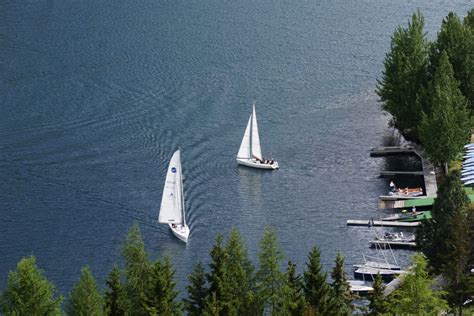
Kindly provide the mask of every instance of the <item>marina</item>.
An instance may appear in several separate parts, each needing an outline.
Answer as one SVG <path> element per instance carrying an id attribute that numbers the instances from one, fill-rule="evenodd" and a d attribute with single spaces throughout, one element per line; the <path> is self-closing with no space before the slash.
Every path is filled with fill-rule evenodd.
<path id="1" fill-rule="evenodd" d="M 416 227 L 420 225 L 420 222 L 413 222 L 391 221 L 369 220 L 347 220 L 347 225 L 350 226 L 370 226 L 391 227 Z"/>

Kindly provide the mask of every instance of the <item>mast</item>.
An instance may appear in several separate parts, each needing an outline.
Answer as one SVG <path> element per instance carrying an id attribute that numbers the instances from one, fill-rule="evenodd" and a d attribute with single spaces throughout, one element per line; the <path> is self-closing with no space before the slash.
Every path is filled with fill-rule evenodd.
<path id="1" fill-rule="evenodd" d="M 184 195 L 183 182 L 182 169 L 181 158 L 180 160 L 180 166 L 179 170 L 180 176 L 180 181 L 181 197 L 180 201 L 181 205 L 182 221 L 182 225 L 184 226 L 186 225 L 185 214 L 185 210 Z"/>
<path id="2" fill-rule="evenodd" d="M 254 158 L 253 155 L 252 146 L 253 140 L 252 136 L 253 130 L 253 119 L 255 111 L 253 111 L 251 117 L 250 122 L 249 139 L 249 157 L 250 159 Z M 256 106 L 254 105 L 253 105 L 254 107 Z"/>

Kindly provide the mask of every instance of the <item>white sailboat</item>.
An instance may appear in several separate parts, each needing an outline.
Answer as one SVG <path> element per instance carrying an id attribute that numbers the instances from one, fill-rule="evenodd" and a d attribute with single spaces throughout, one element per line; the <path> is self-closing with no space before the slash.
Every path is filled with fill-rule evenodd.
<path id="1" fill-rule="evenodd" d="M 184 201 L 182 169 L 180 157 L 180 150 L 177 150 L 173 155 L 170 161 L 166 177 L 162 198 L 158 222 L 168 224 L 171 230 L 176 237 L 186 243 L 189 235 L 189 228 L 186 224 L 185 215 L 185 208 Z"/>
<path id="2" fill-rule="evenodd" d="M 269 169 L 273 170 L 279 168 L 278 162 L 273 160 L 267 160 L 262 158 L 260 142 L 257 121 L 255 107 L 253 104 L 253 111 L 249 118 L 248 122 L 237 156 L 237 161 L 239 164 L 251 167 L 263 169 Z"/>

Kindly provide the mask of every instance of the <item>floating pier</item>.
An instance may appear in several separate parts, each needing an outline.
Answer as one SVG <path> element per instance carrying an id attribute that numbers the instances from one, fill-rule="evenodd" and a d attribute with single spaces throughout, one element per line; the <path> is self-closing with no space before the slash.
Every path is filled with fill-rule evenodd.
<path id="1" fill-rule="evenodd" d="M 404 209 L 402 208 L 410 209 L 413 207 L 423 207 L 430 206 L 434 204 L 434 198 L 411 198 L 413 199 L 403 200 L 381 200 L 379 203 L 379 208 L 383 208 Z M 471 204 L 474 203 L 474 194 L 470 194 L 468 195 Z"/>
<path id="2" fill-rule="evenodd" d="M 372 240 L 374 241 L 370 241 L 371 246 L 375 248 L 376 247 L 383 248 L 416 248 L 416 242 L 409 242 L 393 241 L 383 240 L 385 241 L 377 240 Z"/>
<path id="3" fill-rule="evenodd" d="M 410 222 L 390 221 L 368 220 L 347 220 L 347 225 L 350 226 L 373 226 L 394 227 L 416 227 L 420 225 L 420 222 Z"/>
<path id="4" fill-rule="evenodd" d="M 424 175 L 423 171 L 382 171 L 380 176 L 383 177 L 392 177 L 398 175 L 407 175 L 420 176 Z"/>
<path id="5" fill-rule="evenodd" d="M 382 147 L 372 148 L 370 155 L 372 157 L 380 157 L 390 155 L 401 155 L 412 154 L 416 154 L 415 149 L 413 146 L 407 145 L 409 146 L 394 146 Z"/>

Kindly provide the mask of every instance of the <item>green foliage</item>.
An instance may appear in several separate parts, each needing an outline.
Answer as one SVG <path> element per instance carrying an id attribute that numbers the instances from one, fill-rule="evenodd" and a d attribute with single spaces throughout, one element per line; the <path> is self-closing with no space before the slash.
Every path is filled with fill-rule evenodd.
<path id="1" fill-rule="evenodd" d="M 374 279 L 373 285 L 373 292 L 369 294 L 369 302 L 370 300 L 369 308 L 370 310 L 369 315 L 374 316 L 379 316 L 385 314 L 387 311 L 384 294 L 385 287 L 381 275 L 377 274 Z"/>
<path id="2" fill-rule="evenodd" d="M 302 276 L 296 273 L 296 265 L 289 260 L 286 273 L 286 290 L 284 303 L 282 311 L 286 312 L 286 315 L 296 316 L 303 315 L 305 311 L 306 307 L 304 295 L 303 290 L 303 283 Z"/>
<path id="3" fill-rule="evenodd" d="M 206 276 L 204 268 L 201 262 L 198 262 L 193 271 L 188 277 L 189 283 L 186 288 L 188 292 L 188 298 L 184 299 L 185 308 L 190 316 L 198 316 L 202 315 L 205 307 L 206 299 L 208 292 L 206 285 Z"/>
<path id="4" fill-rule="evenodd" d="M 127 236 L 126 241 L 122 249 L 122 254 L 125 260 L 125 275 L 127 279 L 126 288 L 128 296 L 131 302 L 131 311 L 137 315 L 147 315 L 146 304 L 145 299 L 150 280 L 150 276 L 152 273 L 152 267 L 148 257 L 138 224 L 134 223 Z"/>
<path id="5" fill-rule="evenodd" d="M 447 54 L 443 52 L 440 58 L 439 64 L 432 80 L 428 85 L 423 103 L 430 104 L 431 110 L 428 114 L 423 113 L 419 131 L 420 137 L 428 155 L 434 163 L 440 163 L 448 162 L 456 158 L 457 154 L 462 151 L 464 145 L 467 141 L 469 136 L 469 127 L 470 121 L 465 99 L 458 87 L 458 83 L 454 77 L 452 67 L 449 62 Z"/>
<path id="6" fill-rule="evenodd" d="M 429 46 L 424 31 L 424 18 L 419 11 L 412 16 L 407 28 L 398 27 L 392 37 L 390 52 L 385 57 L 382 79 L 377 84 L 377 93 L 380 97 L 383 103 L 382 108 L 393 116 L 393 124 L 403 132 L 413 131 L 417 126 L 421 118 L 421 113 L 423 109 L 418 107 L 422 104 L 416 102 L 417 95 L 422 87 L 426 84 L 428 76 L 428 50 Z"/>
<path id="7" fill-rule="evenodd" d="M 323 273 L 320 261 L 320 251 L 317 247 L 313 247 L 308 256 L 307 268 L 304 272 L 304 291 L 307 303 L 311 306 L 312 311 L 317 315 L 325 315 L 332 314 L 337 308 L 336 301 L 334 298 L 333 290 L 326 280 L 327 278 L 327 274 Z"/>
<path id="8" fill-rule="evenodd" d="M 407 274 L 401 276 L 401 280 L 399 288 L 392 292 L 388 299 L 388 313 L 398 315 L 434 315 L 447 310 L 447 302 L 440 298 L 441 292 L 433 292 L 432 290 L 433 280 L 429 278 L 427 270 L 427 259 L 421 254 L 416 254 L 413 258 L 413 265 Z"/>
<path id="9" fill-rule="evenodd" d="M 69 299 L 66 306 L 67 315 L 76 316 L 82 316 L 89 315 L 94 316 L 105 315 L 104 308 L 104 303 L 99 291 L 95 280 L 88 266 L 81 269 L 80 278 L 71 291 L 69 295 Z"/>
<path id="10" fill-rule="evenodd" d="M 280 269 L 281 260 L 283 259 L 283 255 L 277 244 L 276 236 L 273 230 L 267 227 L 260 242 L 260 250 L 258 255 L 259 259 L 259 269 L 257 273 L 257 293 L 259 302 L 264 306 L 264 310 L 270 313 L 275 313 L 280 310 L 284 300 L 285 284 L 285 275 Z"/>
<path id="11" fill-rule="evenodd" d="M 438 33 L 437 39 L 433 46 L 433 50 L 431 54 L 431 63 L 433 67 L 438 68 L 442 53 L 446 52 L 454 71 L 454 76 L 460 84 L 460 89 L 462 93 L 466 98 L 471 107 L 472 112 L 474 103 L 474 70 L 473 66 L 474 56 L 474 33 L 472 29 L 461 22 L 460 18 L 454 13 L 450 12 L 447 17 L 443 20 L 440 31 Z M 472 17 L 467 16 L 465 21 L 467 24 Z"/>
<path id="12" fill-rule="evenodd" d="M 9 315 L 31 315 L 35 316 L 46 315 L 61 315 L 60 306 L 63 297 L 53 298 L 55 290 L 54 285 L 45 278 L 42 271 L 37 268 L 36 263 L 36 258 L 32 256 L 25 258 L 21 259 L 17 265 L 16 270 L 9 273 L 5 290 L 0 294 L 0 314 Z"/>
<path id="13" fill-rule="evenodd" d="M 335 266 L 332 271 L 331 276 L 333 280 L 332 287 L 334 291 L 334 295 L 340 314 L 351 314 L 353 309 L 352 302 L 353 298 L 352 294 L 350 290 L 350 285 L 347 279 L 346 273 L 344 269 L 344 258 L 339 252 L 336 257 Z"/>
<path id="14" fill-rule="evenodd" d="M 451 248 L 450 242 L 454 237 L 452 218 L 458 212 L 466 214 L 466 211 L 469 204 L 469 200 L 463 188 L 459 173 L 455 172 L 448 175 L 438 188 L 438 195 L 433 205 L 432 212 L 433 219 L 427 222 L 423 222 L 422 226 L 417 232 L 417 243 L 421 250 L 428 258 L 435 272 L 440 272 L 442 267 L 452 264 L 449 253 Z"/>
<path id="15" fill-rule="evenodd" d="M 106 288 L 104 297 L 105 305 L 105 311 L 106 315 L 113 316 L 125 316 L 130 307 L 130 303 L 128 299 L 124 284 L 122 283 L 120 269 L 115 265 L 114 265 L 106 280 Z"/>
<path id="16" fill-rule="evenodd" d="M 181 315 L 181 304 L 176 299 L 178 293 L 175 289 L 176 285 L 174 278 L 175 271 L 172 268 L 169 258 L 165 258 L 164 263 L 157 259 L 152 266 L 149 285 L 145 294 L 144 305 L 149 315 Z"/>
<path id="17" fill-rule="evenodd" d="M 464 19 L 463 22 L 464 26 L 472 31 L 474 31 L 474 8 L 470 10 L 467 15 Z"/>

